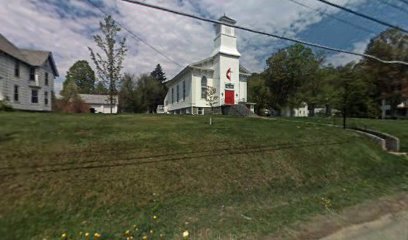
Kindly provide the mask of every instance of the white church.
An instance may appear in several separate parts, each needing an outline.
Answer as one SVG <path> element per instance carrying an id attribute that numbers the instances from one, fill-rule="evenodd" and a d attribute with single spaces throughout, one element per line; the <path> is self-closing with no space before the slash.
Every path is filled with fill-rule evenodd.
<path id="1" fill-rule="evenodd" d="M 164 101 L 163 111 L 167 113 L 178 114 L 206 114 L 212 112 L 207 97 L 207 87 L 210 86 L 216 89 L 217 102 L 214 106 L 214 112 L 225 113 L 229 111 L 228 109 L 234 106 L 239 106 L 248 112 L 248 107 L 253 112 L 253 104 L 247 102 L 247 80 L 251 73 L 239 63 L 240 55 L 237 49 L 237 40 L 235 28 L 222 24 L 235 25 L 236 21 L 226 16 L 224 16 L 219 19 L 220 24 L 215 25 L 216 36 L 214 40 L 214 49 L 210 57 L 198 62 L 191 64 L 186 67 L 173 78 L 165 83 L 169 89 Z"/>

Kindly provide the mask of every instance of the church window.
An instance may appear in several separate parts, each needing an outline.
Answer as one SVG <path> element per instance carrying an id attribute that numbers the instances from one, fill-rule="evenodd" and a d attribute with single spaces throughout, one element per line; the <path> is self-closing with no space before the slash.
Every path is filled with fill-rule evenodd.
<path id="1" fill-rule="evenodd" d="M 176 93 L 176 98 L 177 96 L 176 100 L 178 103 L 179 99 L 179 84 L 177 84 Z"/>
<path id="2" fill-rule="evenodd" d="M 206 99 L 207 97 L 207 79 L 204 75 L 201 80 L 201 97 L 202 99 Z"/>
<path id="3" fill-rule="evenodd" d="M 172 88 L 171 91 L 171 102 L 174 103 L 174 88 Z"/>
<path id="4" fill-rule="evenodd" d="M 184 80 L 183 82 L 183 101 L 185 101 L 186 93 L 186 85 Z"/>

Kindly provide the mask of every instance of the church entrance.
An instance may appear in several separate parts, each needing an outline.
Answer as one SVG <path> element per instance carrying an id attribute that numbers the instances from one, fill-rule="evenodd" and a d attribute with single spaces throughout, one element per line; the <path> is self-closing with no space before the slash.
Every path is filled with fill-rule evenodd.
<path id="1" fill-rule="evenodd" d="M 234 103 L 234 91 L 232 90 L 225 90 L 225 104 L 228 105 L 233 105 Z"/>

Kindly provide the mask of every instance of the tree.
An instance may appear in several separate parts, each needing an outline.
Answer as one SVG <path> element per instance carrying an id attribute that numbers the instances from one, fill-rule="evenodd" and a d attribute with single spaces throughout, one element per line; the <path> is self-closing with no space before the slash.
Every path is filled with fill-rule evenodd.
<path id="1" fill-rule="evenodd" d="M 261 109 L 268 108 L 270 103 L 270 91 L 265 84 L 265 79 L 263 75 L 261 74 L 253 73 L 248 80 L 248 99 L 250 102 L 254 102 L 256 103 L 255 108 L 255 112 L 259 114 Z"/>
<path id="2" fill-rule="evenodd" d="M 78 93 L 81 93 L 90 94 L 94 92 L 95 78 L 95 74 L 91 67 L 90 67 L 88 62 L 84 60 L 79 60 L 73 64 L 67 72 L 65 79 L 68 81 L 73 81 L 76 85 L 78 89 Z"/>
<path id="3" fill-rule="evenodd" d="M 207 86 L 206 95 L 207 104 L 210 105 L 212 114 L 213 114 L 214 107 L 218 102 L 218 97 L 216 93 L 216 88 L 211 86 Z M 212 117 L 210 114 L 210 120 L 209 124 L 212 125 Z"/>
<path id="4" fill-rule="evenodd" d="M 288 106 L 291 109 L 300 106 L 305 99 L 305 97 L 300 94 L 300 89 L 304 84 L 305 82 L 312 81 L 316 76 L 316 71 L 319 64 L 313 52 L 310 48 L 307 48 L 300 44 L 296 44 L 287 48 L 279 50 L 277 53 L 272 55 L 267 61 L 267 67 L 263 73 L 265 77 L 265 82 L 270 91 L 271 100 L 270 98 L 271 105 L 277 109 L 281 109 Z"/>
<path id="5" fill-rule="evenodd" d="M 96 66 L 99 78 L 107 85 L 109 86 L 108 89 L 110 105 L 110 110 L 112 114 L 113 105 L 115 100 L 114 96 L 117 92 L 117 84 L 121 76 L 121 71 L 123 67 L 123 61 L 127 51 L 125 44 L 126 38 L 119 39 L 118 34 L 121 30 L 113 19 L 110 15 L 104 18 L 104 22 L 100 22 L 100 30 L 102 31 L 102 35 L 97 34 L 93 36 L 94 40 L 99 48 L 103 51 L 104 56 L 98 53 L 96 53 L 89 47 L 90 54 L 92 59 Z"/>
<path id="6" fill-rule="evenodd" d="M 98 81 L 96 85 L 95 86 L 94 93 L 97 94 L 105 95 L 109 93 L 109 91 L 105 86 L 102 81 Z"/>
<path id="7" fill-rule="evenodd" d="M 159 81 L 161 83 L 165 82 L 166 78 L 167 79 L 164 72 L 163 72 L 162 68 L 160 64 L 157 64 L 157 65 L 154 71 L 151 72 L 151 76 L 155 79 Z"/>
<path id="8" fill-rule="evenodd" d="M 157 97 L 159 94 L 161 90 L 161 83 L 160 83 L 155 79 L 149 75 L 145 74 L 144 74 L 139 77 L 139 78 L 136 85 L 136 91 L 138 107 L 137 108 L 137 112 L 145 112 L 154 113 L 156 110 L 157 105 L 156 104 Z"/>
<path id="9" fill-rule="evenodd" d="M 119 107 L 122 112 L 134 113 L 138 112 L 139 104 L 137 97 L 135 80 L 133 75 L 126 73 L 125 74 L 122 80 L 121 85 L 119 92 Z"/>
<path id="10" fill-rule="evenodd" d="M 78 92 L 78 87 L 73 79 L 66 79 L 63 83 L 63 88 L 60 94 L 66 101 L 69 101 L 73 99 L 78 98 L 79 90 Z"/>
<path id="11" fill-rule="evenodd" d="M 61 92 L 61 94 L 63 98 L 56 101 L 54 110 L 58 111 L 74 113 L 80 113 L 89 112 L 89 106 L 80 98 L 78 88 L 74 80 L 72 79 L 66 79 L 63 84 L 63 88 Z"/>
<path id="12" fill-rule="evenodd" d="M 325 104 L 325 100 L 322 96 L 323 92 L 322 86 L 324 78 L 324 71 L 322 71 L 321 66 L 324 61 L 324 56 L 321 52 L 313 56 L 309 56 L 310 60 L 305 68 L 305 78 L 301 85 L 297 94 L 302 101 L 307 103 L 309 112 L 309 116 L 315 116 L 315 109 L 317 106 Z"/>
<path id="13" fill-rule="evenodd" d="M 385 100 L 391 105 L 391 115 L 396 116 L 397 105 L 401 103 L 404 98 L 408 98 L 408 67 L 401 64 L 385 64 L 369 59 L 365 59 L 361 61 L 361 67 L 365 73 L 376 85 L 376 90 L 373 94 L 377 101 Z M 368 45 L 365 53 L 368 54 L 373 55 L 386 60 L 395 60 L 408 61 L 408 35 L 395 29 L 388 29 L 372 39 Z"/>
<path id="14" fill-rule="evenodd" d="M 364 74 L 359 67 L 359 66 L 354 63 L 350 63 L 345 66 L 337 68 L 337 73 L 336 80 L 333 84 L 336 91 L 333 96 L 336 108 L 340 109 L 343 119 L 343 127 L 346 128 L 346 117 L 371 117 L 377 115 L 376 106 L 378 106 L 372 98 L 371 98 L 369 93 L 371 88 L 370 83 L 365 77 L 364 79 Z"/>
<path id="15" fill-rule="evenodd" d="M 154 108 L 154 113 L 156 110 L 158 105 L 162 105 L 164 101 L 164 99 L 167 93 L 168 89 L 164 82 L 165 82 L 167 78 L 166 79 L 165 73 L 164 73 L 160 64 L 157 64 L 157 65 L 154 71 L 151 72 L 151 77 L 158 81 L 159 85 L 159 90 L 156 96 L 155 95 Z"/>

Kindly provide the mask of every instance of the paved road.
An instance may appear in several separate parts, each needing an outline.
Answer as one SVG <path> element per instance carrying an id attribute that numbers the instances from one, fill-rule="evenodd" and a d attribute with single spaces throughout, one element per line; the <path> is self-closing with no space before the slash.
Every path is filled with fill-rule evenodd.
<path id="1" fill-rule="evenodd" d="M 393 215 L 387 215 L 380 218 L 374 221 L 362 224 L 351 226 L 341 230 L 327 237 L 321 238 L 321 240 L 386 240 L 408 240 L 408 211 L 404 211 Z"/>

